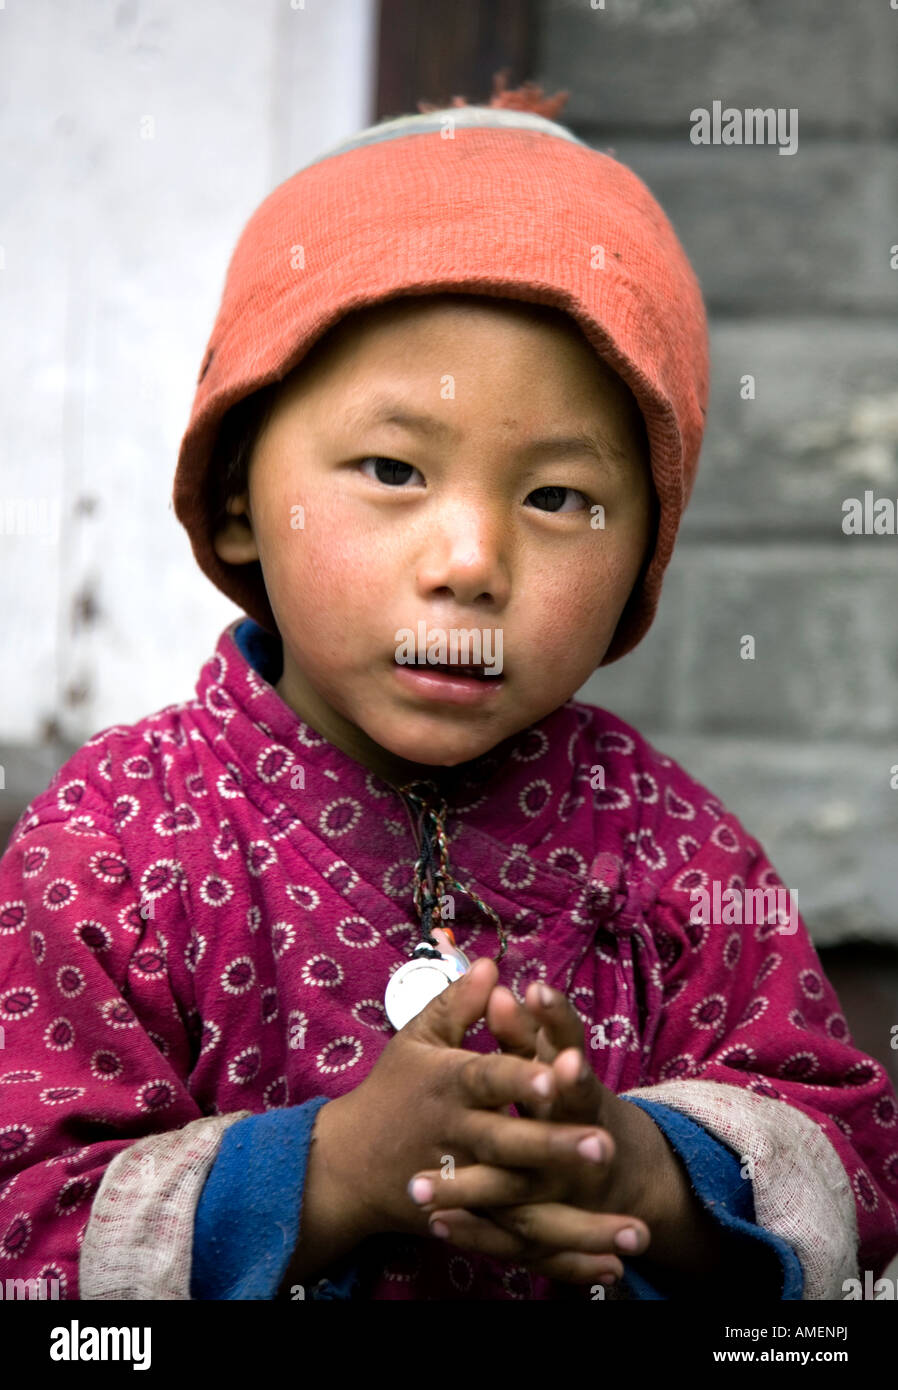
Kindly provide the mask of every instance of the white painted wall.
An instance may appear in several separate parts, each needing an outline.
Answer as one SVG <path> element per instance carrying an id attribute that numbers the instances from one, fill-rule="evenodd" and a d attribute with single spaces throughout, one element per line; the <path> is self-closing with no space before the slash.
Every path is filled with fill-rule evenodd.
<path id="1" fill-rule="evenodd" d="M 201 665 L 238 611 L 200 572 L 169 502 L 177 456 L 232 249 L 250 214 L 277 184 L 339 140 L 372 122 L 377 0 L 6 0 L 0 0 L 0 597 L 0 745 L 35 744 L 46 720 L 55 719 L 63 736 L 79 744 L 102 726 L 133 720 L 191 694 Z M 97 618 L 87 625 L 72 620 L 79 596 L 88 589 L 96 595 Z"/>

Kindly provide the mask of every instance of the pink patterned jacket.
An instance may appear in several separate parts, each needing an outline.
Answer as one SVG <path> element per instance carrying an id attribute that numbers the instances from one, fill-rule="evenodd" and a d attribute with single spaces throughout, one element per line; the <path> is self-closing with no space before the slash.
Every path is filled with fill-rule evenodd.
<path id="1" fill-rule="evenodd" d="M 190 700 L 91 737 L 21 815 L 0 866 L 0 1277 L 58 1279 L 65 1298 L 134 1297 L 188 1298 L 193 1214 L 226 1128 L 240 1117 L 348 1092 L 364 1078 L 393 1033 L 382 1006 L 385 984 L 420 935 L 411 892 L 417 848 L 397 792 L 302 723 L 246 658 L 234 640 L 235 623 L 223 632 Z M 801 1261 L 806 1298 L 840 1298 L 843 1280 L 868 1267 L 878 1275 L 898 1248 L 898 1105 L 885 1068 L 856 1049 L 802 920 L 787 930 L 778 915 L 751 925 L 694 922 L 692 889 L 783 887 L 759 844 L 701 785 L 612 713 L 572 701 L 467 767 L 448 819 L 451 870 L 498 913 L 509 932 L 499 978 L 520 998 L 535 978 L 565 991 L 599 1046 L 586 1050 L 601 1080 L 618 1093 L 654 1100 L 693 1119 L 750 1163 L 757 1223 L 786 1240 Z M 435 1297 L 449 1285 L 486 1298 L 508 1270 L 422 1239 L 408 1266 L 385 1264 L 376 1296 Z M 495 928 L 467 899 L 458 898 L 454 930 L 468 957 L 498 952 Z M 495 1051 L 495 1042 L 482 1020 L 465 1039 L 472 1051 Z M 553 1296 L 536 1280 L 533 1297 Z"/>

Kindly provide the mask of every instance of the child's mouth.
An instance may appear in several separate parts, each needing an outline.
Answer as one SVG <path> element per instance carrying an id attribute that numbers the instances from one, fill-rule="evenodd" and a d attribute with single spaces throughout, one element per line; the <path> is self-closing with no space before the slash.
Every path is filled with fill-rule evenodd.
<path id="1" fill-rule="evenodd" d="M 411 670 L 425 673 L 487 681 L 495 681 L 501 678 L 501 672 L 496 672 L 494 668 L 482 663 L 463 664 L 459 663 L 434 663 L 426 661 L 420 661 L 416 663 L 402 663 L 397 661 L 396 664 Z"/>
<path id="2" fill-rule="evenodd" d="M 483 665 L 420 663 L 414 664 L 397 662 L 394 657 L 394 667 L 397 677 L 405 687 L 425 698 L 452 703 L 471 703 L 488 698 L 504 686 L 504 678 L 502 674 L 491 675 L 488 668 Z"/>
<path id="3" fill-rule="evenodd" d="M 459 665 L 436 663 L 418 663 L 413 669 L 450 676 L 459 676 L 482 680 L 496 679 L 496 677 L 487 675 L 484 665 Z"/>

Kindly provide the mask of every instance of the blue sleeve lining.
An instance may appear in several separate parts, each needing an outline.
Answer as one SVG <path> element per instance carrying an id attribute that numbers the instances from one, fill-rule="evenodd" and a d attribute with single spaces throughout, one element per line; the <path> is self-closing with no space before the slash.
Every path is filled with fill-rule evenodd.
<path id="1" fill-rule="evenodd" d="M 768 1292 L 781 1301 L 801 1300 L 804 1288 L 804 1276 L 798 1256 L 787 1242 L 756 1224 L 752 1184 L 741 1176 L 742 1164 L 738 1156 L 692 1119 L 664 1105 L 625 1095 L 621 1098 L 641 1107 L 660 1128 L 687 1168 L 692 1186 L 710 1214 L 732 1235 L 746 1242 L 761 1242 L 774 1250 L 782 1262 L 782 1280 L 780 1288 Z M 668 1299 L 671 1294 L 661 1291 L 664 1286 L 654 1287 L 624 1259 L 623 1288 L 638 1299 Z M 677 1277 L 671 1273 L 671 1286 Z"/>
<path id="2" fill-rule="evenodd" d="M 301 1105 L 247 1117 L 228 1127 L 202 1192 L 195 1219 L 190 1298 L 202 1300 L 269 1300 L 277 1297 L 297 1242 L 308 1153 L 317 1112 L 329 1097 L 318 1097 Z M 769 1292 L 783 1301 L 802 1299 L 804 1285 L 803 1272 L 795 1251 L 784 1241 L 756 1224 L 751 1183 L 742 1177 L 740 1159 L 692 1119 L 658 1103 L 623 1096 L 649 1114 L 685 1164 L 694 1189 L 710 1213 L 732 1236 L 773 1248 L 782 1262 L 781 1288 Z M 315 1300 L 346 1300 L 352 1298 L 358 1284 L 358 1266 L 352 1252 L 304 1294 Z M 623 1286 L 636 1299 L 667 1300 L 668 1281 L 655 1274 L 653 1285 L 625 1259 Z"/>
<path id="3" fill-rule="evenodd" d="M 190 1298 L 202 1300 L 273 1300 L 280 1289 L 297 1242 L 309 1148 L 317 1113 L 330 1097 L 319 1097 L 298 1106 L 274 1110 L 235 1121 L 226 1131 L 200 1197 L 195 1216 Z M 332 1270 L 333 1278 L 322 1279 L 304 1296 L 315 1299 L 350 1299 L 358 1274 L 351 1255 Z"/>

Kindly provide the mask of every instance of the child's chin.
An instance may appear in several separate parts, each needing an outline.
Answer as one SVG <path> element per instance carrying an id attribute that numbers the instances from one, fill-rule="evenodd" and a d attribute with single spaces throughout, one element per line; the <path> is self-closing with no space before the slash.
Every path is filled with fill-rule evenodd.
<path id="1" fill-rule="evenodd" d="M 429 739 L 425 738 L 410 740 L 407 734 L 388 744 L 381 742 L 381 746 L 388 748 L 394 755 L 412 763 L 428 766 L 451 768 L 473 760 L 489 750 L 496 740 L 470 740 Z"/>

